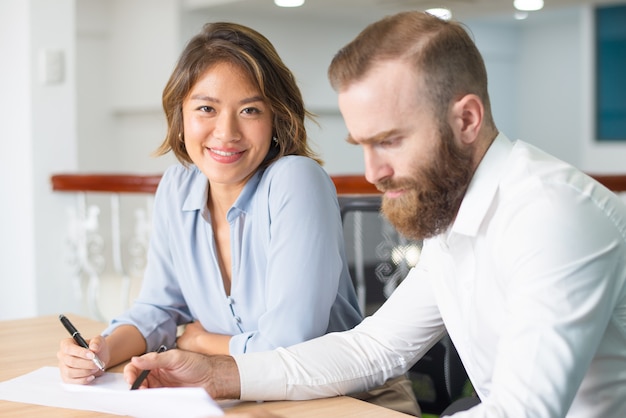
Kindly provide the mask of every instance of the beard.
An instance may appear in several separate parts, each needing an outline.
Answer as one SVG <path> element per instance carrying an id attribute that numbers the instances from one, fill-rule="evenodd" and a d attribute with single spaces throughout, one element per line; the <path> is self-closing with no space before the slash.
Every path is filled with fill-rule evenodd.
<path id="1" fill-rule="evenodd" d="M 449 227 L 455 219 L 472 177 L 473 173 L 471 150 L 464 150 L 456 146 L 454 142 L 454 135 L 449 125 L 440 126 L 440 140 L 436 149 L 435 158 L 430 160 L 426 166 L 416 170 L 411 177 L 392 179 L 385 179 L 375 185 L 381 191 L 402 189 L 406 192 L 396 198 L 387 198 L 383 196 L 381 209 L 382 213 L 401 234 L 410 239 L 421 240 L 432 237 L 441 233 Z"/>

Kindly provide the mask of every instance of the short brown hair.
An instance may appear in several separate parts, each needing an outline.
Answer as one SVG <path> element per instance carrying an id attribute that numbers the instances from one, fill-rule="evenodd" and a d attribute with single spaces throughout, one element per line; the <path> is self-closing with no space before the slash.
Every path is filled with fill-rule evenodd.
<path id="1" fill-rule="evenodd" d="M 301 155 L 310 157 L 322 163 L 308 145 L 304 119 L 312 116 L 305 108 L 300 90 L 292 73 L 284 64 L 270 41 L 258 32 L 246 26 L 227 22 L 217 22 L 204 25 L 202 31 L 191 39 L 183 51 L 163 91 L 162 101 L 168 125 L 167 135 L 160 147 L 156 151 L 156 155 L 163 155 L 172 150 L 180 162 L 187 165 L 192 163 L 181 137 L 183 133 L 182 103 L 199 78 L 211 67 L 222 62 L 228 62 L 241 68 L 257 86 L 270 105 L 273 113 L 273 134 L 277 141 L 261 166 L 267 166 L 284 155 Z"/>
<path id="2" fill-rule="evenodd" d="M 463 26 L 459 22 L 446 21 L 426 13 L 414 11 L 399 13 L 385 18 L 369 25 L 351 42 L 339 51 L 332 60 L 328 74 L 332 86 L 337 92 L 362 78 L 378 62 L 397 59 L 411 62 L 421 77 L 427 98 L 440 122 L 444 120 L 449 106 L 453 100 L 470 93 L 475 94 L 482 100 L 485 110 L 484 120 L 488 126 L 495 127 L 492 117 L 487 86 L 487 74 L 483 59 L 475 44 Z"/>

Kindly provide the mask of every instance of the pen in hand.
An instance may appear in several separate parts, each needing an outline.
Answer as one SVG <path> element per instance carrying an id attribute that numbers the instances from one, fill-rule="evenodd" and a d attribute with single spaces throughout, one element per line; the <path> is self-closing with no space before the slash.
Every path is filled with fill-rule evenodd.
<path id="1" fill-rule="evenodd" d="M 69 320 L 69 319 L 60 313 L 59 318 L 61 322 L 77 344 L 84 348 L 89 349 L 89 345 L 87 343 L 77 330 Z M 102 371 L 106 370 L 105 369 L 103 362 L 99 359 L 97 355 L 94 353 L 93 363 Z"/>
<path id="2" fill-rule="evenodd" d="M 138 376 L 132 385 L 130 389 L 131 390 L 135 390 L 139 388 L 141 384 L 147 377 L 150 371 L 151 370 L 143 370 Z M 157 351 L 155 352 L 160 353 L 166 350 L 167 346 L 161 345 Z"/>

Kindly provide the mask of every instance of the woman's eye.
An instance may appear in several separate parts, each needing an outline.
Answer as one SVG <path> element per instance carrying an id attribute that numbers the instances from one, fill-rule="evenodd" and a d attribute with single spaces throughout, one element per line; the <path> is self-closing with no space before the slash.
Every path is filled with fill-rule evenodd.
<path id="1" fill-rule="evenodd" d="M 256 114 L 260 113 L 260 110 L 256 108 L 250 107 L 242 110 L 242 113 L 247 114 Z"/>
<path id="2" fill-rule="evenodd" d="M 209 106 L 201 106 L 197 109 L 203 112 L 211 112 L 215 109 L 213 107 Z"/>

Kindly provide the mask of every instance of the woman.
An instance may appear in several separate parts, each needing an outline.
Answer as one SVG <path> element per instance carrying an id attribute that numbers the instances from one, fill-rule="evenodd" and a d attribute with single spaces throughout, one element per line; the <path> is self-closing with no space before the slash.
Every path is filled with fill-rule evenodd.
<path id="1" fill-rule="evenodd" d="M 138 299 L 128 311 L 114 320 L 101 336 L 92 337 L 87 351 L 69 339 L 62 340 L 58 356 L 64 382 L 86 384 L 102 373 L 91 360 L 95 354 L 109 367 L 163 345 L 208 354 L 231 354 L 267 350 L 300 342 L 329 332 L 349 329 L 362 320 L 344 254 L 341 221 L 334 186 L 307 144 L 304 118 L 308 115 L 294 77 L 281 60 L 270 41 L 252 29 L 232 23 L 215 23 L 206 25 L 186 46 L 163 92 L 163 104 L 168 124 L 168 134 L 156 154 L 162 155 L 172 151 L 181 163 L 165 171 L 156 193 L 152 234 L 144 281 Z M 183 333 L 176 340 L 177 326 L 187 324 Z"/>

